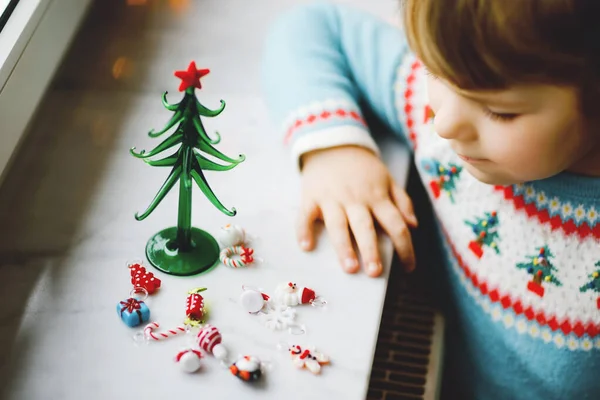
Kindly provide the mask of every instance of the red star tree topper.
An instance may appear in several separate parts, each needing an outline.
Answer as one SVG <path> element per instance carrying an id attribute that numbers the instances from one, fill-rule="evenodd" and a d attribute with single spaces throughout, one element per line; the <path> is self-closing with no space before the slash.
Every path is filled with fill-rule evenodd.
<path id="1" fill-rule="evenodd" d="M 208 69 L 197 69 L 194 61 L 191 61 L 189 65 L 187 70 L 180 70 L 175 72 L 174 75 L 182 80 L 179 87 L 179 91 L 182 92 L 191 87 L 201 89 L 201 84 L 200 79 L 205 76 L 209 74 L 210 70 Z"/>

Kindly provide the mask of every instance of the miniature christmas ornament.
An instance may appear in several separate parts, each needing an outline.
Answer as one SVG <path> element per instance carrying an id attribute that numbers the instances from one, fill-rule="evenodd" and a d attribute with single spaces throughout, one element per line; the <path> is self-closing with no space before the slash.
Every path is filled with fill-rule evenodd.
<path id="1" fill-rule="evenodd" d="M 316 296 L 315 290 L 305 287 L 298 287 L 294 282 L 287 282 L 281 284 L 276 288 L 274 298 L 276 303 L 292 307 L 303 304 L 308 304 L 317 306 L 321 306 L 326 304 L 325 300 Z"/>
<path id="2" fill-rule="evenodd" d="M 203 323 L 206 315 L 206 311 L 203 298 L 200 294 L 198 294 L 208 289 L 204 288 L 196 288 L 189 291 L 186 302 L 186 318 L 184 321 L 184 325 L 196 326 Z"/>
<path id="3" fill-rule="evenodd" d="M 301 333 L 305 332 L 304 328 L 296 323 L 295 324 L 296 310 L 288 306 L 280 304 L 275 304 L 266 311 L 262 316 L 265 326 L 273 331 L 286 329 L 290 328 L 294 334 L 296 329 Z"/>
<path id="4" fill-rule="evenodd" d="M 130 327 L 135 327 L 149 320 L 150 316 L 150 311 L 144 300 L 147 298 L 148 294 L 146 290 L 142 288 L 135 288 L 130 292 L 130 297 L 118 303 L 116 307 L 117 313 L 126 325 Z M 135 297 L 135 293 L 144 293 L 144 297 L 140 300 Z"/>
<path id="5" fill-rule="evenodd" d="M 498 245 L 499 236 L 498 235 L 498 217 L 496 211 L 490 213 L 486 213 L 483 218 L 479 218 L 474 222 L 466 221 L 466 224 L 470 226 L 476 238 L 469 243 L 469 249 L 479 258 L 483 257 L 484 246 L 491 247 L 498 255 L 500 252 Z"/>
<path id="6" fill-rule="evenodd" d="M 224 248 L 220 253 L 220 260 L 223 264 L 232 268 L 238 268 L 247 266 L 254 262 L 253 253 L 255 252 L 252 248 L 241 246 L 234 246 L 232 247 Z M 240 257 L 233 258 L 238 255 Z"/>
<path id="7" fill-rule="evenodd" d="M 528 263 L 521 263 L 517 264 L 517 268 L 521 269 L 525 269 L 528 273 L 532 275 L 533 279 L 529 281 L 527 286 L 528 290 L 543 298 L 545 290 L 542 284 L 544 282 L 551 283 L 557 286 L 562 286 L 561 282 L 552 274 L 557 268 L 548 260 L 554 256 L 546 246 L 540 248 L 537 255 L 527 257 L 530 259 Z"/>
<path id="8" fill-rule="evenodd" d="M 228 354 L 227 350 L 222 343 L 222 337 L 219 331 L 216 327 L 207 324 L 201 328 L 197 335 L 198 346 L 202 349 L 216 358 L 222 361 L 226 360 Z"/>
<path id="9" fill-rule="evenodd" d="M 136 214 L 135 218 L 140 221 L 148 217 L 174 186 L 179 181 L 179 201 L 177 226 L 164 229 L 151 237 L 146 246 L 146 256 L 152 265 L 163 272 L 181 276 L 198 274 L 211 268 L 219 258 L 219 246 L 215 238 L 205 231 L 191 226 L 192 200 L 192 182 L 196 183 L 202 192 L 218 210 L 229 216 L 237 214 L 235 208 L 229 210 L 219 201 L 207 182 L 204 171 L 225 171 L 233 168 L 245 160 L 245 155 L 240 155 L 234 159 L 223 154 L 214 147 L 221 139 L 217 132 L 215 139 L 210 138 L 206 132 L 200 117 L 216 117 L 226 108 L 223 99 L 218 110 L 211 110 L 202 105 L 196 97 L 194 88 L 201 88 L 200 79 L 210 71 L 206 69 L 197 69 L 193 61 L 186 71 L 178 71 L 174 74 L 181 79 L 180 91 L 186 91 L 183 98 L 178 104 L 169 104 L 166 99 L 167 91 L 163 95 L 163 104 L 167 110 L 175 113 L 164 129 L 157 132 L 151 130 L 148 135 L 155 139 L 177 125 L 175 132 L 152 150 L 136 152 L 135 146 L 130 151 L 132 155 L 143 160 L 151 166 L 171 167 L 171 172 L 146 210 L 141 214 Z M 155 160 L 150 159 L 178 145 L 181 145 L 173 153 L 161 159 Z M 225 163 L 220 164 L 204 156 L 204 153 Z"/>
<path id="10" fill-rule="evenodd" d="M 316 351 L 314 347 L 302 347 L 298 345 L 291 345 L 289 348 L 289 352 L 292 358 L 294 365 L 298 368 L 306 368 L 314 374 L 319 374 L 321 371 L 321 366 L 324 365 L 329 364 L 330 361 L 328 357 L 323 354 Z"/>
<path id="11" fill-rule="evenodd" d="M 258 380 L 262 375 L 261 364 L 260 360 L 256 357 L 252 356 L 244 356 L 235 361 L 229 368 L 231 373 L 235 376 L 246 382 L 253 382 Z"/>
<path id="12" fill-rule="evenodd" d="M 451 163 L 446 166 L 444 166 L 435 160 L 424 160 L 421 165 L 424 170 L 431 176 L 433 177 L 429 184 L 432 193 L 434 198 L 439 198 L 444 191 L 447 194 L 450 200 L 454 202 L 453 194 L 456 192 L 456 183 L 462 171 L 462 167 L 458 165 Z"/>
<path id="13" fill-rule="evenodd" d="M 201 363 L 202 355 L 200 351 L 191 349 L 187 349 L 178 353 L 175 360 L 183 371 L 187 373 L 192 373 L 197 371 L 201 367 Z"/>
<path id="14" fill-rule="evenodd" d="M 245 311 L 249 313 L 257 313 L 265 308 L 270 297 L 256 289 L 243 286 L 239 301 L 240 304 Z"/>
<path id="15" fill-rule="evenodd" d="M 150 295 L 154 294 L 156 290 L 160 288 L 161 284 L 161 280 L 155 277 L 153 273 L 147 271 L 140 261 L 135 261 L 133 262 L 129 262 L 127 266 L 130 270 L 131 276 L 131 282 L 134 287 L 143 287 L 148 293 Z"/>
<path id="16" fill-rule="evenodd" d="M 172 329 L 163 332 L 153 333 L 154 329 L 156 329 L 160 326 L 157 322 L 152 322 L 144 327 L 144 337 L 149 340 L 159 341 L 187 332 L 186 327 L 182 326 L 178 326 Z"/>
<path id="17" fill-rule="evenodd" d="M 246 235 L 245 230 L 241 227 L 237 225 L 228 224 L 223 226 L 219 232 L 218 239 L 222 246 L 225 247 L 241 246 L 245 244 L 246 240 Z"/>
<path id="18" fill-rule="evenodd" d="M 580 292 L 584 293 L 590 290 L 600 293 L 600 269 L 594 271 L 590 276 L 591 280 L 582 286 L 580 288 Z M 596 300 L 597 308 L 600 309 L 600 296 Z M 600 268 L 600 260 L 594 265 Z"/>

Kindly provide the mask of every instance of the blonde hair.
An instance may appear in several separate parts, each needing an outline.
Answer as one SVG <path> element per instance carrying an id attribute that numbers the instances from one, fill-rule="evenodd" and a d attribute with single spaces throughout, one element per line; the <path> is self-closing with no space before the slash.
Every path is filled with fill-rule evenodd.
<path id="1" fill-rule="evenodd" d="M 596 21 L 600 12 L 600 0 L 402 0 L 404 25 L 410 47 L 431 72 L 466 90 L 504 89 L 515 84 L 541 83 L 571 86 L 579 89 L 583 109 L 591 108 L 600 97 L 600 23 Z"/>

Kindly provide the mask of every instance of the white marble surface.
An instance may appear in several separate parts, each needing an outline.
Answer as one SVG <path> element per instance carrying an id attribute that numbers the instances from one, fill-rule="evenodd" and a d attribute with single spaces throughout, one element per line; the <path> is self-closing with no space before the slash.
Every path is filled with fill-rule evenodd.
<path id="1" fill-rule="evenodd" d="M 37 117 L 29 135 L 0 192 L 0 323 L 1 397 L 8 399 L 168 399 L 186 396 L 219 399 L 365 399 L 392 254 L 390 241 L 380 240 L 387 272 L 381 279 L 371 279 L 362 274 L 346 275 L 338 266 L 334 252 L 323 236 L 317 251 L 306 255 L 297 248 L 293 229 L 298 200 L 298 182 L 287 153 L 268 118 L 257 81 L 261 46 L 266 24 L 295 1 L 210 1 L 194 2 L 152 2 L 134 8 L 111 2 L 95 7 Z M 171 114 L 160 105 L 161 90 L 169 90 L 171 102 L 180 98 L 172 71 L 186 67 L 191 58 L 212 70 L 198 96 L 202 103 L 213 108 L 222 97 L 228 104 L 224 113 L 204 123 L 209 130 L 218 130 L 224 138 L 217 148 L 230 155 L 245 153 L 248 159 L 232 171 L 207 173 L 210 184 L 224 205 L 237 207 L 238 215 L 232 219 L 220 213 L 194 188 L 193 224 L 215 234 L 224 223 L 238 223 L 258 238 L 254 250 L 265 262 L 249 269 L 235 270 L 222 266 L 197 277 L 168 276 L 150 268 L 164 282 L 159 292 L 148 299 L 153 319 L 165 327 L 179 325 L 184 317 L 186 290 L 199 286 L 209 287 L 204 296 L 211 310 L 210 323 L 219 327 L 232 354 L 254 354 L 270 364 L 262 385 L 245 385 L 209 357 L 199 373 L 190 375 L 180 372 L 172 360 L 181 346 L 187 345 L 185 336 L 146 345 L 136 345 L 131 336 L 141 328 L 126 328 L 115 312 L 116 303 L 127 297 L 131 286 L 126 260 L 143 256 L 145 242 L 154 232 L 176 223 L 177 190 L 173 190 L 147 220 L 138 223 L 132 216 L 147 206 L 169 171 L 148 166 L 128 154 L 129 147 L 148 148 L 158 142 L 146 136 L 148 130 L 161 127 Z M 271 293 L 279 282 L 290 280 L 313 288 L 330 302 L 325 308 L 305 307 L 298 309 L 298 320 L 307 326 L 307 334 L 299 336 L 269 331 L 253 316 L 245 314 L 236 303 L 242 284 L 258 286 Z M 315 345 L 333 359 L 320 376 L 294 369 L 286 353 L 276 350 L 281 341 Z M 405 182 L 408 158 L 405 151 L 388 156 L 399 144 L 391 141 L 383 147 L 399 182 Z M 388 17 L 397 5 L 384 0 L 372 2 L 378 14 Z M 120 57 L 127 60 L 118 71 L 114 67 Z M 192 38 L 203 36 L 202 42 L 195 46 Z M 173 5 L 186 8 L 186 13 L 178 13 Z"/>

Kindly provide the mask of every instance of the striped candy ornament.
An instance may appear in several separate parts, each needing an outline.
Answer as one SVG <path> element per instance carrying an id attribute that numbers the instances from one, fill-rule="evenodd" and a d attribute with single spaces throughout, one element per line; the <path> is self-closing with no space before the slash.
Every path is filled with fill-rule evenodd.
<path id="1" fill-rule="evenodd" d="M 223 249 L 220 253 L 220 260 L 223 264 L 232 268 L 237 268 L 244 267 L 250 264 L 254 261 L 253 254 L 254 250 L 252 248 L 243 246 L 232 246 Z M 241 256 L 238 258 L 232 258 L 235 256 Z"/>
<path id="2" fill-rule="evenodd" d="M 197 335 L 198 346 L 209 354 L 213 354 L 217 359 L 224 360 L 227 355 L 227 351 L 225 347 L 221 344 L 222 340 L 222 336 L 217 328 L 208 324 L 201 328 Z"/>
<path id="3" fill-rule="evenodd" d="M 151 339 L 157 341 L 172 337 L 181 333 L 186 333 L 186 328 L 182 326 L 177 326 L 176 328 L 167 330 L 168 331 L 155 333 L 152 331 L 160 326 L 157 322 L 153 322 L 149 324 L 144 328 L 144 335 L 147 339 Z"/>

